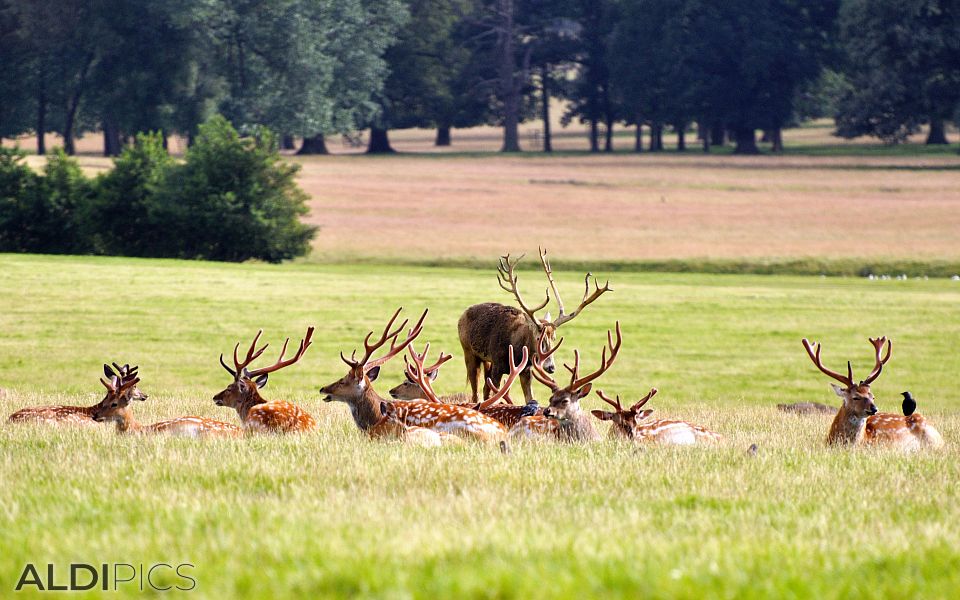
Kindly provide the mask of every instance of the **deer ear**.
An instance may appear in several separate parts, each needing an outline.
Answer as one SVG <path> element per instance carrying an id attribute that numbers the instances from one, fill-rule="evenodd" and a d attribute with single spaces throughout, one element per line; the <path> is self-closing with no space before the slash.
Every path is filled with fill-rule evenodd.
<path id="1" fill-rule="evenodd" d="M 654 413 L 654 409 L 643 409 L 637 416 L 637 420 L 641 420 L 645 419 Z"/>
<path id="2" fill-rule="evenodd" d="M 840 386 L 833 383 L 830 384 L 837 396 L 845 400 L 846 398 L 846 390 Z"/>
<path id="3" fill-rule="evenodd" d="M 375 366 L 366 373 L 367 378 L 372 382 L 376 380 L 379 375 L 380 371 L 380 366 Z"/>
<path id="4" fill-rule="evenodd" d="M 588 384 L 582 387 L 575 395 L 578 400 L 582 398 L 587 396 L 590 392 L 592 388 L 592 383 L 588 383 Z"/>
<path id="5" fill-rule="evenodd" d="M 614 413 L 600 410 L 592 410 L 591 414 L 598 419 L 604 421 L 612 420 L 614 416 Z"/>
<path id="6" fill-rule="evenodd" d="M 435 370 L 429 372 L 428 375 L 429 380 L 434 381 L 437 379 L 439 373 L 439 369 L 433 369 Z"/>
<path id="7" fill-rule="evenodd" d="M 268 374 L 263 374 L 256 379 L 255 382 L 258 388 L 264 388 L 267 383 L 268 378 Z"/>
<path id="8" fill-rule="evenodd" d="M 103 371 L 105 376 L 109 379 L 114 378 L 112 377 L 118 376 L 108 364 L 104 364 L 103 367 Z"/>
<path id="9" fill-rule="evenodd" d="M 550 311 L 546 312 L 543 318 L 543 320 L 549 322 L 547 323 L 552 323 L 552 319 Z"/>
<path id="10" fill-rule="evenodd" d="M 385 401 L 381 401 L 380 404 L 380 411 L 382 415 L 386 415 L 388 411 L 388 403 Z"/>

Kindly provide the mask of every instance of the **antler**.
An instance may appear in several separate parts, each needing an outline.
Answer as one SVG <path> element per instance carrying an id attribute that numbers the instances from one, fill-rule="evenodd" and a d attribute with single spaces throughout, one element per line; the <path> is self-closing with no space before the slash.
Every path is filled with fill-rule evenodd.
<path id="1" fill-rule="evenodd" d="M 242 374 L 244 369 L 263 353 L 266 349 L 268 344 L 256 351 L 256 346 L 259 339 L 262 334 L 262 328 L 257 333 L 251 344 L 243 361 L 240 360 L 238 354 L 240 343 L 236 343 L 233 353 L 234 370 L 227 366 L 221 353 L 220 358 L 220 362 L 224 369 L 231 373 L 236 379 Z"/>
<path id="2" fill-rule="evenodd" d="M 423 353 L 417 353 L 412 346 L 408 346 L 408 351 L 411 356 L 412 364 L 405 355 L 406 372 L 409 378 L 418 384 L 428 401 L 440 403 L 440 399 L 434 391 L 431 384 L 429 374 L 433 369 L 437 368 L 452 357 L 452 355 L 445 355 L 441 351 L 439 360 L 435 364 L 428 368 L 423 367 L 423 362 L 429 351 L 430 343 L 428 342 L 425 346 Z"/>
<path id="3" fill-rule="evenodd" d="M 341 351 L 341 359 L 352 368 L 362 368 L 365 373 L 377 366 L 384 364 L 388 360 L 405 349 L 422 331 L 422 326 L 429 309 L 425 309 L 418 322 L 410 329 L 404 341 L 398 344 L 397 339 L 400 333 L 409 321 L 405 319 L 395 331 L 390 331 L 403 307 L 399 307 L 395 312 L 387 324 L 378 340 L 371 344 L 370 339 L 374 332 L 369 332 L 364 340 L 365 354 L 360 360 L 356 360 L 356 350 L 351 354 L 351 358 L 347 359 Z M 385 344 L 389 339 L 391 343 L 388 352 L 382 357 L 371 360 L 372 354 Z"/>
<path id="4" fill-rule="evenodd" d="M 651 389 L 646 396 L 632 406 L 631 405 L 630 411 L 636 411 L 644 405 L 654 396 L 658 393 L 658 388 L 651 388 Z"/>
<path id="5" fill-rule="evenodd" d="M 553 378 L 543 368 L 543 362 L 557 350 L 562 343 L 564 338 L 561 338 L 551 349 L 547 350 L 547 336 L 548 332 L 545 327 L 541 332 L 537 344 L 537 350 L 534 355 L 532 362 L 532 368 L 531 373 L 538 381 L 554 391 L 558 390 L 559 386 Z"/>
<path id="6" fill-rule="evenodd" d="M 579 377 L 579 352 L 575 350 L 575 362 L 573 367 L 564 365 L 571 373 L 571 382 L 566 389 L 571 392 L 575 391 L 601 376 L 604 372 L 610 368 L 616 359 L 622 345 L 622 335 L 619 321 L 617 321 L 615 326 L 616 336 L 616 343 L 614 343 L 612 333 L 608 330 L 608 341 L 602 352 L 601 365 L 597 370 L 583 377 Z M 607 359 L 607 350 L 610 349 L 610 355 Z"/>
<path id="7" fill-rule="evenodd" d="M 545 273 L 558 305 L 559 315 L 553 322 L 554 327 L 558 327 L 576 317 L 580 311 L 600 297 L 603 293 L 614 290 L 609 287 L 609 279 L 602 288 L 598 281 L 595 277 L 594 282 L 595 290 L 591 295 L 590 290 L 590 285 L 589 281 L 592 274 L 588 272 L 585 277 L 585 290 L 583 298 L 579 306 L 572 313 L 566 314 L 562 300 L 555 282 L 552 276 L 552 268 L 547 257 L 547 252 L 544 248 L 539 248 L 540 257 Z"/>
<path id="8" fill-rule="evenodd" d="M 621 404 L 619 395 L 616 396 L 616 401 L 612 400 L 601 390 L 597 390 L 596 392 L 599 397 L 605 402 L 614 408 L 617 413 L 621 413 L 625 412 Z"/>
<path id="9" fill-rule="evenodd" d="M 844 384 L 849 388 L 854 386 L 851 363 L 848 360 L 848 374 L 846 377 L 825 367 L 822 362 L 820 355 L 822 347 L 819 342 L 815 342 L 812 348 L 810 342 L 804 337 L 802 343 L 812 361 L 819 370 L 830 377 Z"/>
<path id="10" fill-rule="evenodd" d="M 446 362 L 454 357 L 441 351 L 439 354 L 438 360 L 433 364 L 429 366 L 423 367 L 422 364 L 418 364 L 418 368 L 421 368 L 429 380 L 430 375 Z M 429 348 L 429 343 L 427 343 L 423 354 L 420 358 L 420 363 L 425 357 Z M 410 366 L 405 355 L 404 359 L 408 376 L 410 375 Z M 411 381 L 416 381 L 416 378 L 411 376 Z M 412 352 L 413 352 L 412 346 L 407 348 Z"/>
<path id="11" fill-rule="evenodd" d="M 874 381 L 881 373 L 883 367 L 890 358 L 892 349 L 892 341 L 888 341 L 885 336 L 874 339 L 868 338 L 870 342 L 874 347 L 875 351 L 875 365 L 869 376 L 861 382 L 861 385 L 868 385 Z M 881 353 L 885 343 L 887 347 L 885 357 L 881 360 Z"/>
<path id="12" fill-rule="evenodd" d="M 476 406 L 476 410 L 481 410 L 495 403 L 506 396 L 510 388 L 518 376 L 525 368 L 527 364 L 529 356 L 529 352 L 527 347 L 523 346 L 520 362 L 514 365 L 514 348 L 511 344 L 508 349 L 508 353 L 510 368 L 506 381 L 498 389 L 493 383 L 491 379 L 487 377 L 487 384 L 492 392 L 491 396 Z"/>
<path id="13" fill-rule="evenodd" d="M 115 394 L 119 394 L 137 385 L 141 381 L 139 377 L 135 377 L 124 380 L 118 379 L 118 383 L 114 384 L 112 381 L 108 382 L 105 378 L 100 378 L 101 383 L 107 388 L 110 393 Z"/>
<path id="14" fill-rule="evenodd" d="M 514 272 L 515 267 L 524 256 L 523 254 L 515 260 L 511 262 L 509 254 L 500 257 L 498 268 L 498 283 L 502 289 L 513 294 L 521 308 L 535 324 L 538 322 L 535 313 L 545 307 L 549 302 L 549 293 L 547 290 L 545 300 L 540 304 L 532 309 L 526 305 L 519 291 L 517 283 L 518 279 Z"/>
<path id="15" fill-rule="evenodd" d="M 297 353 L 291 358 L 284 360 L 284 356 L 289 342 L 289 337 L 285 340 L 278 360 L 272 365 L 247 372 L 246 376 L 252 379 L 261 375 L 270 373 L 278 370 L 295 363 L 301 358 L 312 343 L 312 336 L 314 332 L 314 326 L 309 326 L 304 337 L 301 341 Z M 260 351 L 257 356 L 265 350 L 268 345 L 265 345 Z M 249 361 L 245 364 L 249 365 Z"/>

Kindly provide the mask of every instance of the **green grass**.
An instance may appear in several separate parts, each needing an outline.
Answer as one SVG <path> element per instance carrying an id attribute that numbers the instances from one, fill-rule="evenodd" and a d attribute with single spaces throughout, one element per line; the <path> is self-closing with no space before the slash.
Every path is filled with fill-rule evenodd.
<path id="1" fill-rule="evenodd" d="M 9 595 L 25 564 L 191 562 L 199 597 L 317 596 L 434 597 L 950 597 L 960 584 L 960 472 L 955 440 L 960 433 L 957 390 L 960 283 L 947 280 L 874 281 L 812 277 L 610 273 L 615 290 L 564 328 L 567 350 L 580 347 L 590 368 L 614 319 L 623 323 L 624 351 L 598 387 L 630 399 L 657 385 L 657 414 L 688 418 L 726 435 L 720 447 L 697 449 L 644 448 L 606 441 L 588 446 L 527 445 L 508 455 L 477 445 L 432 450 L 373 443 L 358 435 L 344 405 L 320 403 L 317 388 L 345 373 L 337 352 L 352 350 L 401 303 L 409 315 L 431 308 L 422 339 L 457 355 L 438 380 L 439 392 L 463 389 L 455 320 L 469 303 L 504 299 L 491 272 L 392 265 L 229 265 L 141 260 L 0 255 L 5 282 L 0 288 L 0 407 L 4 414 L 39 403 L 93 403 L 101 397 L 100 364 L 110 360 L 139 363 L 149 401 L 136 409 L 143 422 L 188 413 L 236 421 L 235 413 L 215 407 L 209 398 L 229 382 L 216 358 L 263 327 L 272 347 L 316 324 L 315 344 L 301 363 L 273 376 L 263 395 L 298 402 L 319 418 L 320 432 L 303 437 L 207 441 L 118 437 L 108 426 L 96 431 L 0 426 L 0 594 Z M 773 407 L 777 402 L 836 400 L 798 343 L 804 334 L 825 342 L 824 361 L 839 368 L 849 358 L 859 374 L 871 366 L 867 336 L 884 333 L 894 339 L 893 359 L 874 387 L 881 409 L 897 411 L 900 390 L 910 389 L 949 443 L 944 451 L 904 457 L 888 450 L 831 450 L 822 445 L 829 418 L 781 416 Z M 376 385 L 383 393 L 400 379 L 401 362 L 392 362 Z M 557 273 L 561 289 L 576 289 L 579 272 Z M 753 442 L 761 449 L 755 458 L 743 452 Z"/>

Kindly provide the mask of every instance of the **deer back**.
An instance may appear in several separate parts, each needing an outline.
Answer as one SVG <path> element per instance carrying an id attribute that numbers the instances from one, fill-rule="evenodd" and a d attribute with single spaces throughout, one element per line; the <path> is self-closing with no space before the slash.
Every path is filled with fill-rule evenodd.
<path id="1" fill-rule="evenodd" d="M 460 318 L 458 326 L 461 344 L 483 360 L 501 365 L 507 364 L 507 351 L 509 345 L 518 348 L 526 346 L 530 352 L 534 351 L 537 332 L 535 327 L 520 309 L 497 303 L 483 303 L 469 307 Z"/>

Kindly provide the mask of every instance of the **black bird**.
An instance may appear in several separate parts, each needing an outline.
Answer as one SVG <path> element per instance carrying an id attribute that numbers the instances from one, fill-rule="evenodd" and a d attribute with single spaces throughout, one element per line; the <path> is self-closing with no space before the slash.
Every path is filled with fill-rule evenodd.
<path id="1" fill-rule="evenodd" d="M 535 416 L 540 408 L 536 400 L 534 400 L 524 406 L 520 412 L 521 417 L 526 416 Z"/>
<path id="2" fill-rule="evenodd" d="M 913 414 L 916 410 L 917 404 L 915 400 L 909 391 L 902 392 L 903 399 L 902 408 L 904 416 L 909 416 Z"/>

